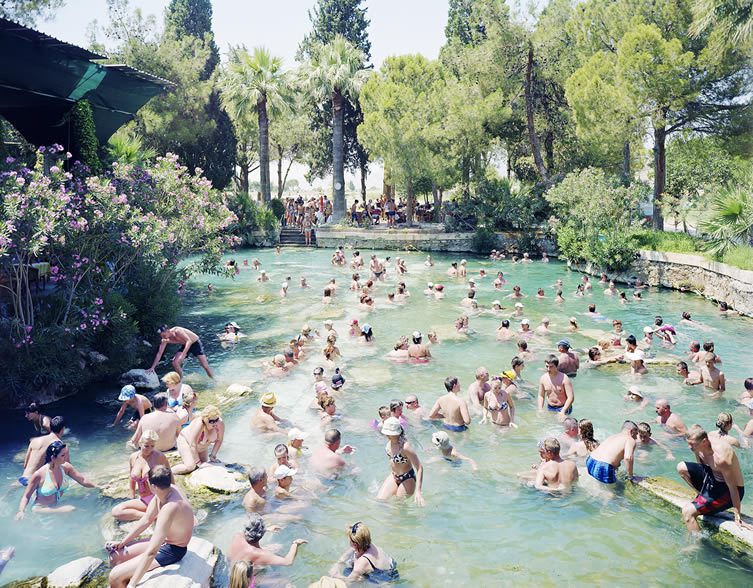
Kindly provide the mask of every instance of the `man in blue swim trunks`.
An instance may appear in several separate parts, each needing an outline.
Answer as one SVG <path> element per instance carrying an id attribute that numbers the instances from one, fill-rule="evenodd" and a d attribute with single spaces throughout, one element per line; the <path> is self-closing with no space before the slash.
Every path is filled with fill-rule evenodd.
<path id="1" fill-rule="evenodd" d="M 179 562 L 187 552 L 187 547 L 191 539 L 194 525 L 194 516 L 191 505 L 179 490 L 171 484 L 172 474 L 169 468 L 162 466 L 156 466 L 148 472 L 149 483 L 156 498 L 150 502 L 146 511 L 133 530 L 120 542 L 108 542 L 105 547 L 110 554 L 110 561 L 113 567 L 109 576 L 109 585 L 113 588 L 132 588 L 136 586 L 147 571 Z M 154 522 L 154 531 L 151 539 L 128 544 L 138 537 Z"/>
<path id="2" fill-rule="evenodd" d="M 457 432 L 461 432 L 467 430 L 470 423 L 470 417 L 467 403 L 463 398 L 458 395 L 460 388 L 459 379 L 453 376 L 446 378 L 445 382 L 446 394 L 437 399 L 429 415 L 428 419 L 439 419 L 443 420 L 442 426 L 447 430 Z"/>
<path id="3" fill-rule="evenodd" d="M 586 462 L 587 471 L 594 479 L 606 484 L 616 484 L 616 470 L 624 459 L 625 462 L 628 480 L 633 480 L 633 473 L 634 455 L 639 427 L 632 421 L 628 420 L 623 423 L 621 432 L 607 438 L 587 457 Z"/>
<path id="4" fill-rule="evenodd" d="M 554 355 L 549 355 L 545 361 L 547 372 L 540 377 L 537 403 L 539 412 L 543 410 L 546 403 L 546 409 L 552 412 L 558 412 L 558 420 L 563 421 L 572 411 L 572 407 L 574 400 L 574 392 L 572 384 L 569 377 L 565 374 L 559 371 L 559 359 Z"/>

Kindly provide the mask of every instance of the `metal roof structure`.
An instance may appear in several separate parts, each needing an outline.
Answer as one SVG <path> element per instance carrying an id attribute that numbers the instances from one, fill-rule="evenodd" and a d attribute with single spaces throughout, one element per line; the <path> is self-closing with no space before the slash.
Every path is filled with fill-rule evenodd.
<path id="1" fill-rule="evenodd" d="M 30 142 L 37 145 L 57 143 L 68 146 L 70 137 L 70 112 L 74 104 L 85 97 L 91 103 L 96 131 L 100 143 L 105 143 L 118 128 L 133 118 L 136 112 L 153 97 L 174 84 L 168 81 L 125 65 L 96 63 L 92 60 L 105 60 L 105 56 L 62 41 L 14 22 L 0 18 L 0 53 L 3 57 L 0 66 L 0 113 Z"/>

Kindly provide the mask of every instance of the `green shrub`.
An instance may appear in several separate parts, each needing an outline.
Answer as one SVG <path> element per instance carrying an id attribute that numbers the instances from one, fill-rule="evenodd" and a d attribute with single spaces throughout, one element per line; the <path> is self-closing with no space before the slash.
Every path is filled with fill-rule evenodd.
<path id="1" fill-rule="evenodd" d="M 478 253 L 488 253 L 497 246 L 497 238 L 496 233 L 492 229 L 485 227 L 477 227 L 472 239 L 471 246 L 473 250 Z"/>
<path id="2" fill-rule="evenodd" d="M 738 245 L 727 250 L 721 259 L 722 262 L 744 270 L 753 270 L 753 248 L 745 245 Z"/>
<path id="3" fill-rule="evenodd" d="M 650 250 L 683 253 L 693 253 L 702 251 L 703 240 L 682 232 L 667 232 L 648 230 L 642 230 L 636 232 L 634 236 L 637 248 Z"/>
<path id="4" fill-rule="evenodd" d="M 270 208 L 277 219 L 280 220 L 284 217 L 285 211 L 285 207 L 284 203 L 281 199 L 277 198 L 273 198 L 268 204 L 269 208 Z"/>

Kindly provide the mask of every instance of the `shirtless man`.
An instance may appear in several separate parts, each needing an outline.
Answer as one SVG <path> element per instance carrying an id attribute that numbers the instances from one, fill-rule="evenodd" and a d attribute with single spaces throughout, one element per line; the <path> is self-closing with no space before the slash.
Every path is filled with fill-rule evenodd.
<path id="1" fill-rule="evenodd" d="M 628 480 L 633 480 L 633 466 L 638 428 L 634 421 L 624 421 L 621 432 L 606 438 L 586 459 L 586 465 L 589 475 L 600 482 L 607 484 L 616 484 L 616 470 L 624 459 L 626 466 Z"/>
<path id="2" fill-rule="evenodd" d="M 658 416 L 655 421 L 663 426 L 671 434 L 675 436 L 684 436 L 687 432 L 686 426 L 680 416 L 672 412 L 669 404 L 666 399 L 658 399 L 655 403 L 655 409 Z"/>
<path id="3" fill-rule="evenodd" d="M 537 403 L 539 412 L 544 409 L 545 400 L 547 410 L 554 412 L 558 412 L 558 420 L 563 421 L 572 411 L 572 406 L 574 399 L 574 393 L 572 385 L 568 376 L 558 370 L 559 359 L 553 355 L 549 355 L 545 361 L 547 372 L 540 377 Z"/>
<path id="4" fill-rule="evenodd" d="M 259 512 L 263 511 L 266 505 L 266 489 L 268 481 L 267 472 L 262 469 L 252 467 L 248 472 L 248 479 L 251 486 L 249 490 L 244 496 L 242 502 L 244 509 L 248 512 Z"/>
<path id="5" fill-rule="evenodd" d="M 470 417 L 467 404 L 465 400 L 458 396 L 460 389 L 459 381 L 457 377 L 447 377 L 444 383 L 447 393 L 436 400 L 428 417 L 430 419 L 443 419 L 443 427 L 448 430 L 457 432 L 461 432 L 467 430 L 470 423 Z"/>
<path id="6" fill-rule="evenodd" d="M 157 330 L 161 338 L 161 342 L 154 360 L 151 366 L 147 371 L 154 372 L 155 368 L 161 359 L 168 344 L 175 344 L 183 346 L 183 349 L 176 354 L 172 361 L 173 368 L 182 378 L 182 364 L 189 354 L 195 356 L 210 378 L 214 377 L 213 372 L 208 363 L 201 340 L 195 333 L 185 328 L 177 326 L 169 328 L 164 324 Z"/>
<path id="7" fill-rule="evenodd" d="M 324 444 L 314 449 L 311 456 L 310 463 L 313 469 L 320 474 L 333 475 L 348 464 L 341 454 L 349 454 L 353 453 L 353 447 L 347 444 L 341 448 L 341 434 L 339 430 L 333 428 L 326 431 L 324 438 Z"/>
<path id="8" fill-rule="evenodd" d="M 432 356 L 428 346 L 422 343 L 422 335 L 420 331 L 413 331 L 412 338 L 413 343 L 407 349 L 409 358 L 416 359 L 430 359 Z"/>
<path id="9" fill-rule="evenodd" d="M 457 276 L 460 277 L 466 277 L 467 273 L 467 261 L 464 259 L 462 259 L 458 268 Z"/>
<path id="10" fill-rule="evenodd" d="M 688 432 L 687 437 L 688 446 L 696 456 L 697 462 L 680 462 L 677 466 L 677 472 L 698 494 L 694 500 L 682 508 L 682 515 L 686 526 L 691 533 L 701 531 L 696 518 L 700 515 L 709 515 L 732 508 L 736 525 L 751 530 L 753 527 L 742 520 L 741 501 L 744 495 L 744 480 L 738 459 L 732 446 L 722 439 L 710 439 L 705 430 L 698 425 L 693 425 Z"/>
<path id="11" fill-rule="evenodd" d="M 468 386 L 467 393 L 474 413 L 480 414 L 482 410 L 484 395 L 491 390 L 491 386 L 489 383 L 489 373 L 487 369 L 483 367 L 478 367 L 475 373 L 475 381 Z"/>
<path id="12" fill-rule="evenodd" d="M 418 397 L 414 394 L 410 394 L 404 399 L 405 406 L 408 412 L 406 414 L 410 417 L 411 415 L 416 418 L 423 418 L 424 412 L 424 408 L 420 405 Z"/>
<path id="13" fill-rule="evenodd" d="M 258 410 L 251 419 L 251 426 L 263 432 L 277 433 L 282 432 L 282 428 L 277 424 L 282 422 L 282 419 L 275 414 L 273 410 L 277 403 L 277 399 L 274 393 L 270 392 L 263 395 L 260 400 L 260 406 Z"/>
<path id="14" fill-rule="evenodd" d="M 118 543 L 110 542 L 105 547 L 110 553 L 110 561 L 113 567 L 109 576 L 109 584 L 111 588 L 131 588 L 136 586 L 147 571 L 177 563 L 185 556 L 194 526 L 194 516 L 191 505 L 178 489 L 171 485 L 172 474 L 170 469 L 160 465 L 149 470 L 148 476 L 150 485 L 155 497 L 149 504 L 145 513 L 128 535 Z M 128 544 L 138 537 L 153 523 L 155 524 L 153 534 L 149 540 Z"/>
<path id="15" fill-rule="evenodd" d="M 46 435 L 31 438 L 25 457 L 23 474 L 18 478 L 18 482 L 23 486 L 27 486 L 30 476 L 44 465 L 46 455 L 47 447 L 55 441 L 60 441 L 65 429 L 63 416 L 56 416 L 50 420 L 50 432 Z"/>
<path id="16" fill-rule="evenodd" d="M 524 361 L 530 362 L 535 358 L 535 354 L 528 350 L 528 344 L 526 340 L 520 339 L 517 343 L 518 353 L 517 351 L 517 356 Z"/>
<path id="17" fill-rule="evenodd" d="M 701 373 L 695 370 L 689 371 L 687 362 L 681 361 L 676 364 L 676 371 L 678 375 L 684 379 L 684 385 L 696 385 L 701 383 Z"/>
<path id="18" fill-rule="evenodd" d="M 159 451 L 164 452 L 175 448 L 177 436 L 180 431 L 180 420 L 176 413 L 168 410 L 168 397 L 167 393 L 158 393 L 153 398 L 153 406 L 155 410 L 149 414 L 145 414 L 143 418 L 139 420 L 136 430 L 129 443 L 130 447 L 137 448 L 143 431 L 148 430 L 153 430 L 158 434 L 159 438 L 154 447 Z"/>
<path id="19" fill-rule="evenodd" d="M 467 294 L 466 298 L 462 299 L 460 305 L 467 307 L 473 307 L 477 304 L 475 300 L 475 296 L 476 292 L 472 289 L 470 289 Z"/>
<path id="20" fill-rule="evenodd" d="M 703 358 L 704 364 L 701 368 L 700 373 L 700 380 L 708 390 L 716 392 L 720 395 L 726 390 L 726 381 L 724 373 L 716 367 L 716 355 L 711 352 L 707 352 Z"/>
<path id="21" fill-rule="evenodd" d="M 549 329 L 550 321 L 548 317 L 543 317 L 541 321 L 540 325 L 535 328 L 535 334 L 542 336 L 548 335 L 550 331 Z"/>
<path id="22" fill-rule="evenodd" d="M 560 444 L 558 440 L 554 438 L 547 438 L 544 442 L 544 454 L 545 463 L 537 469 L 536 481 L 534 485 L 536 489 L 545 491 L 564 490 L 569 489 L 578 478 L 578 471 L 575 462 L 571 460 L 563 460 L 560 456 Z"/>
<path id="23" fill-rule="evenodd" d="M 564 429 L 563 434 L 558 437 L 561 449 L 566 453 L 568 452 L 573 444 L 580 440 L 579 429 L 579 425 L 577 419 L 568 416 L 563 422 Z"/>
<path id="24" fill-rule="evenodd" d="M 557 343 L 559 353 L 558 364 L 558 370 L 572 378 L 576 376 L 580 365 L 579 357 L 571 351 L 571 346 L 569 340 L 563 339 Z"/>

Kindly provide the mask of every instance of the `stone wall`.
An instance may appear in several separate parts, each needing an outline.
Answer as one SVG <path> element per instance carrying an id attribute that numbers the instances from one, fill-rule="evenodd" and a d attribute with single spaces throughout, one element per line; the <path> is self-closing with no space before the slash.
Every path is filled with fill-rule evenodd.
<path id="1" fill-rule="evenodd" d="M 387 230 L 382 228 L 364 229 L 349 228 L 345 229 L 321 227 L 316 230 L 317 246 L 323 248 L 335 248 L 340 245 L 347 245 L 360 249 L 367 249 L 456 252 L 472 252 L 473 232 L 446 232 L 441 228 L 427 228 Z M 520 232 L 497 233 L 497 248 L 508 251 L 517 249 Z M 554 252 L 554 245 L 550 240 L 540 239 L 538 245 L 549 253 Z"/>
<path id="2" fill-rule="evenodd" d="M 608 274 L 610 278 L 623 283 L 632 283 L 636 277 L 653 286 L 662 286 L 683 291 L 691 291 L 717 302 L 724 301 L 732 308 L 747 316 L 753 316 L 753 271 L 742 270 L 726 264 L 711 261 L 701 256 L 686 254 L 641 250 L 629 270 L 620 274 Z M 593 266 L 577 267 L 573 265 L 574 269 L 588 273 L 598 275 L 601 271 Z"/>

